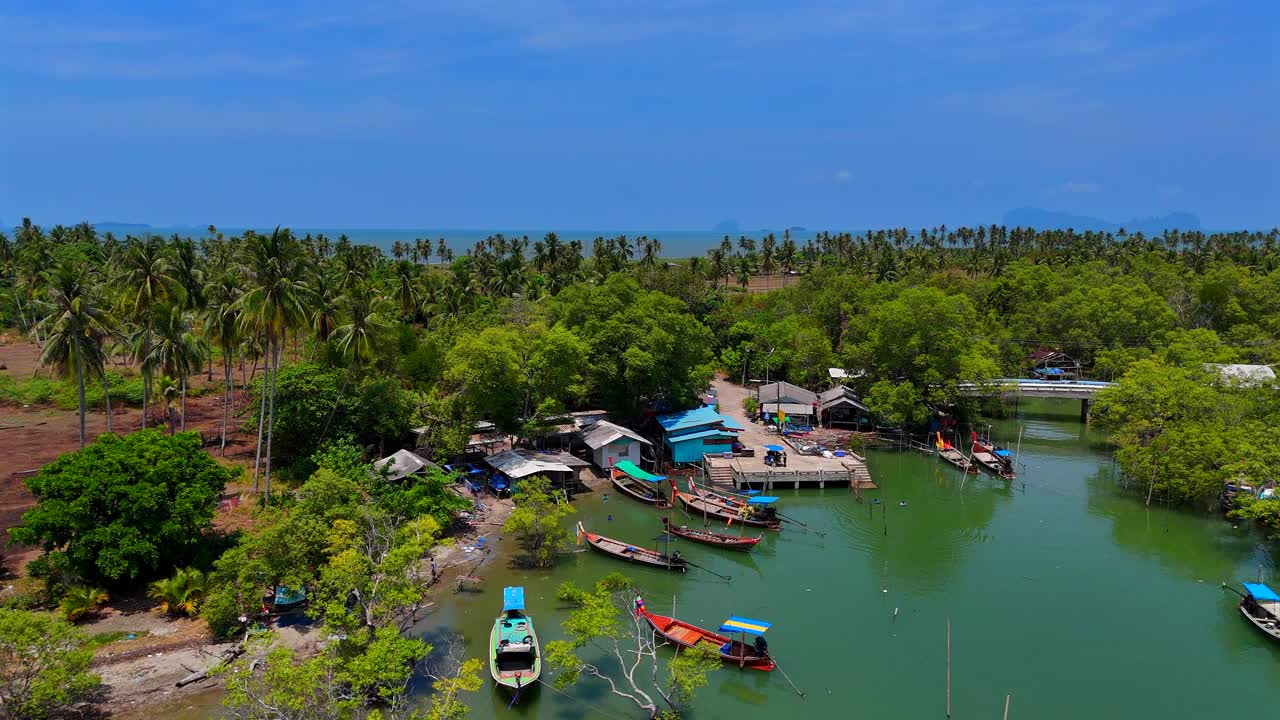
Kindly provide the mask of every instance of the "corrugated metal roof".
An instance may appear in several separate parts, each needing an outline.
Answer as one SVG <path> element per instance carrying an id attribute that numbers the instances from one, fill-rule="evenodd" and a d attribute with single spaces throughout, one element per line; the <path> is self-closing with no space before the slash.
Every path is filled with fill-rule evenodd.
<path id="1" fill-rule="evenodd" d="M 544 472 L 572 472 L 574 468 L 588 465 L 589 464 L 567 453 L 551 452 L 541 452 L 523 449 L 515 449 L 496 454 L 485 459 L 484 462 L 509 477 L 517 479 Z"/>
<path id="2" fill-rule="evenodd" d="M 593 449 L 603 447 L 621 438 L 626 437 L 651 446 L 649 441 L 634 431 L 608 421 L 599 420 L 590 429 L 584 432 L 583 439 L 585 444 Z"/>
<path id="3" fill-rule="evenodd" d="M 780 406 L 782 411 L 789 415 L 807 416 L 813 414 L 813 408 L 811 405 L 785 402 L 781 403 L 768 403 L 762 403 L 761 408 L 763 412 L 771 414 L 777 414 Z"/>
<path id="4" fill-rule="evenodd" d="M 784 381 L 780 381 L 760 386 L 757 391 L 757 399 L 762 402 L 773 401 L 793 402 L 797 403 L 812 404 L 817 401 L 816 393 L 800 386 Z"/>
<path id="5" fill-rule="evenodd" d="M 398 480 L 418 472 L 427 466 L 436 467 L 431 463 L 411 451 L 402 449 L 390 456 L 373 462 L 375 469 L 381 470 L 384 466 L 391 465 L 386 477 L 391 480 Z"/>
<path id="6" fill-rule="evenodd" d="M 729 431 L 716 429 L 710 429 L 669 438 L 670 443 L 675 444 L 691 440 L 712 437 L 722 437 L 726 439 L 736 439 L 737 435 Z"/>
<path id="7" fill-rule="evenodd" d="M 658 424 L 667 432 L 723 422 L 721 415 L 715 411 L 714 407 L 705 406 L 698 408 L 657 417 Z"/>

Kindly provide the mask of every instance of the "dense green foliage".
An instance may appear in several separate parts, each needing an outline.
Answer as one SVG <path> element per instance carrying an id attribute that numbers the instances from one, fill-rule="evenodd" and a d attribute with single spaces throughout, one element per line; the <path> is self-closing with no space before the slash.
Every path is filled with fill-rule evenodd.
<path id="1" fill-rule="evenodd" d="M 1116 459 L 1128 479 L 1144 491 L 1148 501 L 1157 498 L 1180 504 L 1193 502 L 1209 507 L 1215 504 L 1228 481 L 1258 486 L 1280 480 L 1280 429 L 1277 425 L 1275 390 L 1269 387 L 1249 387 L 1225 381 L 1202 363 L 1183 368 L 1157 360 L 1140 360 L 1115 385 L 1099 394 L 1094 417 L 1117 447 Z M 1245 498 L 1249 510 L 1244 514 L 1267 522 L 1270 501 L 1256 504 Z"/>
<path id="2" fill-rule="evenodd" d="M 87 648 L 84 635 L 68 624 L 50 615 L 17 610 L 0 609 L 0 720 L 36 720 L 57 715 L 77 703 L 85 700 L 99 686 L 99 677 L 88 673 L 93 651 Z"/>
<path id="3" fill-rule="evenodd" d="M 533 476 L 519 481 L 513 494 L 515 507 L 503 527 L 504 532 L 515 536 L 524 556 L 521 560 L 529 565 L 539 567 L 550 567 L 558 554 L 568 547 L 571 534 L 560 522 L 575 511 L 566 499 L 552 490 L 550 482 L 544 476 Z"/>
<path id="4" fill-rule="evenodd" d="M 209 529 L 217 497 L 236 472 L 218 465 L 202 448 L 199 436 L 192 433 L 167 436 L 153 430 L 124 436 L 104 435 L 85 449 L 59 457 L 25 482 L 39 503 L 24 515 L 22 526 L 11 531 L 16 542 L 42 546 L 46 553 L 64 556 L 68 567 L 83 579 L 115 583 L 151 577 L 186 563 L 194 557 L 202 535 Z"/>
<path id="5" fill-rule="evenodd" d="M 665 675 L 658 672 L 658 646 L 654 632 L 633 610 L 638 594 L 630 580 L 621 574 L 612 573 L 597 581 L 591 589 L 584 589 L 566 581 L 558 588 L 557 598 L 575 608 L 561 625 L 569 639 L 552 641 L 546 644 L 546 660 L 556 670 L 555 686 L 562 690 L 577 683 L 584 677 L 602 679 L 613 695 L 629 700 L 652 717 L 678 717 L 698 690 L 708 684 L 708 675 L 720 669 L 722 663 L 717 653 L 683 650 L 669 661 Z M 591 658 L 603 651 L 604 662 L 585 659 L 578 654 L 588 648 Z"/>

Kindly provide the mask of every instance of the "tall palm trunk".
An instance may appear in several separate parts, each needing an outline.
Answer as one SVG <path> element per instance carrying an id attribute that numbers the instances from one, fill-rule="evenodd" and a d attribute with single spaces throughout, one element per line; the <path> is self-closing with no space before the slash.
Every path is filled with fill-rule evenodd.
<path id="1" fill-rule="evenodd" d="M 147 424 L 147 416 L 149 404 L 150 378 L 149 372 L 144 366 L 143 373 L 143 393 L 142 402 L 141 425 L 141 429 L 145 429 Z"/>
<path id="2" fill-rule="evenodd" d="M 220 444 L 220 453 L 225 457 L 226 437 L 230 411 L 230 407 L 233 397 L 233 369 L 230 363 L 224 361 L 224 403 L 222 425 Z"/>
<path id="3" fill-rule="evenodd" d="M 181 378 L 181 431 L 186 432 L 187 410 L 186 404 L 187 388 L 187 378 L 185 374 Z"/>
<path id="4" fill-rule="evenodd" d="M 262 453 L 262 443 L 266 418 L 266 400 L 268 387 L 265 374 L 260 392 L 260 405 L 256 448 L 255 452 L 254 475 L 254 492 L 256 496 L 259 491 L 259 476 Z"/>
<path id="5" fill-rule="evenodd" d="M 268 418 L 265 475 L 265 495 L 268 502 L 270 497 L 271 469 L 271 463 L 272 457 L 271 452 L 273 435 L 275 394 L 281 348 L 284 338 L 269 343 L 269 353 L 273 359 L 271 363 L 272 367 L 270 379 L 271 385 Z"/>
<path id="6" fill-rule="evenodd" d="M 79 423 L 80 447 L 84 449 L 86 442 L 86 401 L 84 371 L 84 367 L 81 340 L 77 334 L 73 348 L 76 358 L 76 369 L 78 392 Z"/>
<path id="7" fill-rule="evenodd" d="M 106 430 L 109 433 L 113 432 L 113 419 L 110 396 L 110 388 L 105 363 L 102 372 L 102 383 L 103 387 L 107 427 Z"/>

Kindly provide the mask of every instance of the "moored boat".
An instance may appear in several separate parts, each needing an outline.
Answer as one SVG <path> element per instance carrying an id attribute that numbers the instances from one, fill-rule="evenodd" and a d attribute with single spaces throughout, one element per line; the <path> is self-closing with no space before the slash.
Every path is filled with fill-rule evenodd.
<path id="1" fill-rule="evenodd" d="M 1232 589 L 1241 599 L 1238 606 L 1241 613 L 1256 627 L 1274 639 L 1280 640 L 1280 594 L 1265 584 L 1261 583 L 1247 583 L 1242 583 L 1247 593 L 1242 594 Z M 1223 587 L 1228 587 L 1224 582 Z"/>
<path id="2" fill-rule="evenodd" d="M 678 525 L 671 523 L 669 519 L 664 517 L 662 521 L 665 531 L 669 534 L 703 544 L 735 550 L 748 551 L 752 550 L 762 537 L 745 537 L 719 533 L 699 528 L 692 528 L 685 525 Z"/>
<path id="3" fill-rule="evenodd" d="M 754 644 L 748 644 L 671 617 L 651 613 L 641 603 L 637 611 L 661 637 L 678 646 L 690 648 L 700 644 L 716 652 L 725 663 L 766 671 L 774 670 L 775 664 L 767 650 L 767 644 L 761 635 L 770 625 L 750 620 L 758 630 L 745 630 L 736 626 L 729 627 L 728 623 L 742 619 L 733 617 L 721 627 L 721 631 L 740 632 L 750 632 L 758 636 Z"/>
<path id="4" fill-rule="evenodd" d="M 532 618 L 525 614 L 524 591 L 522 587 L 506 587 L 503 592 L 503 610 L 496 619 L 491 631 L 490 660 L 491 675 L 498 686 L 518 692 L 523 688 L 537 682 L 542 669 L 539 645 Z"/>
<path id="5" fill-rule="evenodd" d="M 673 487 L 673 494 L 690 514 L 716 518 L 725 521 L 728 526 L 737 521 L 749 526 L 781 530 L 781 521 L 771 514 L 760 513 L 748 503 L 734 507 L 714 499 L 693 494 L 680 492 Z"/>
<path id="6" fill-rule="evenodd" d="M 614 465 L 610 474 L 611 482 L 619 491 L 632 498 L 655 506 L 661 509 L 668 506 L 667 496 L 661 491 L 659 483 L 666 480 L 665 476 L 653 475 L 642 470 L 629 461 L 621 461 Z"/>
<path id="7" fill-rule="evenodd" d="M 588 532 L 580 521 L 577 526 L 579 544 L 584 540 L 593 548 L 605 554 L 630 562 L 656 568 L 686 573 L 688 565 L 677 550 L 669 555 L 630 544 L 623 541 Z"/>
<path id="8" fill-rule="evenodd" d="M 941 459 L 955 466 L 966 473 L 977 473 L 978 471 L 970 459 L 948 442 L 943 440 L 939 431 L 935 444 L 938 454 Z"/>
<path id="9" fill-rule="evenodd" d="M 971 452 L 972 459 L 982 467 L 1004 479 L 1016 479 L 1016 474 L 1013 468 L 1013 464 L 1008 450 L 1000 448 L 975 440 L 972 445 Z"/>

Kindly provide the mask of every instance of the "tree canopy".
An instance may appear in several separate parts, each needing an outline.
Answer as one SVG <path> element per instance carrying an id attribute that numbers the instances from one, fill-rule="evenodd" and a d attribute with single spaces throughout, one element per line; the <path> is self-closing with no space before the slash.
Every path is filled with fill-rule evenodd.
<path id="1" fill-rule="evenodd" d="M 72 570 L 85 579 L 115 583 L 153 577 L 190 562 L 210 525 L 218 496 L 236 472 L 217 463 L 203 449 L 198 434 L 186 433 L 170 436 L 151 430 L 120 436 L 107 433 L 82 450 L 59 457 L 25 482 L 37 499 L 37 506 L 23 515 L 23 525 L 11 531 L 18 542 L 41 546 L 46 552 L 63 555 Z"/>

